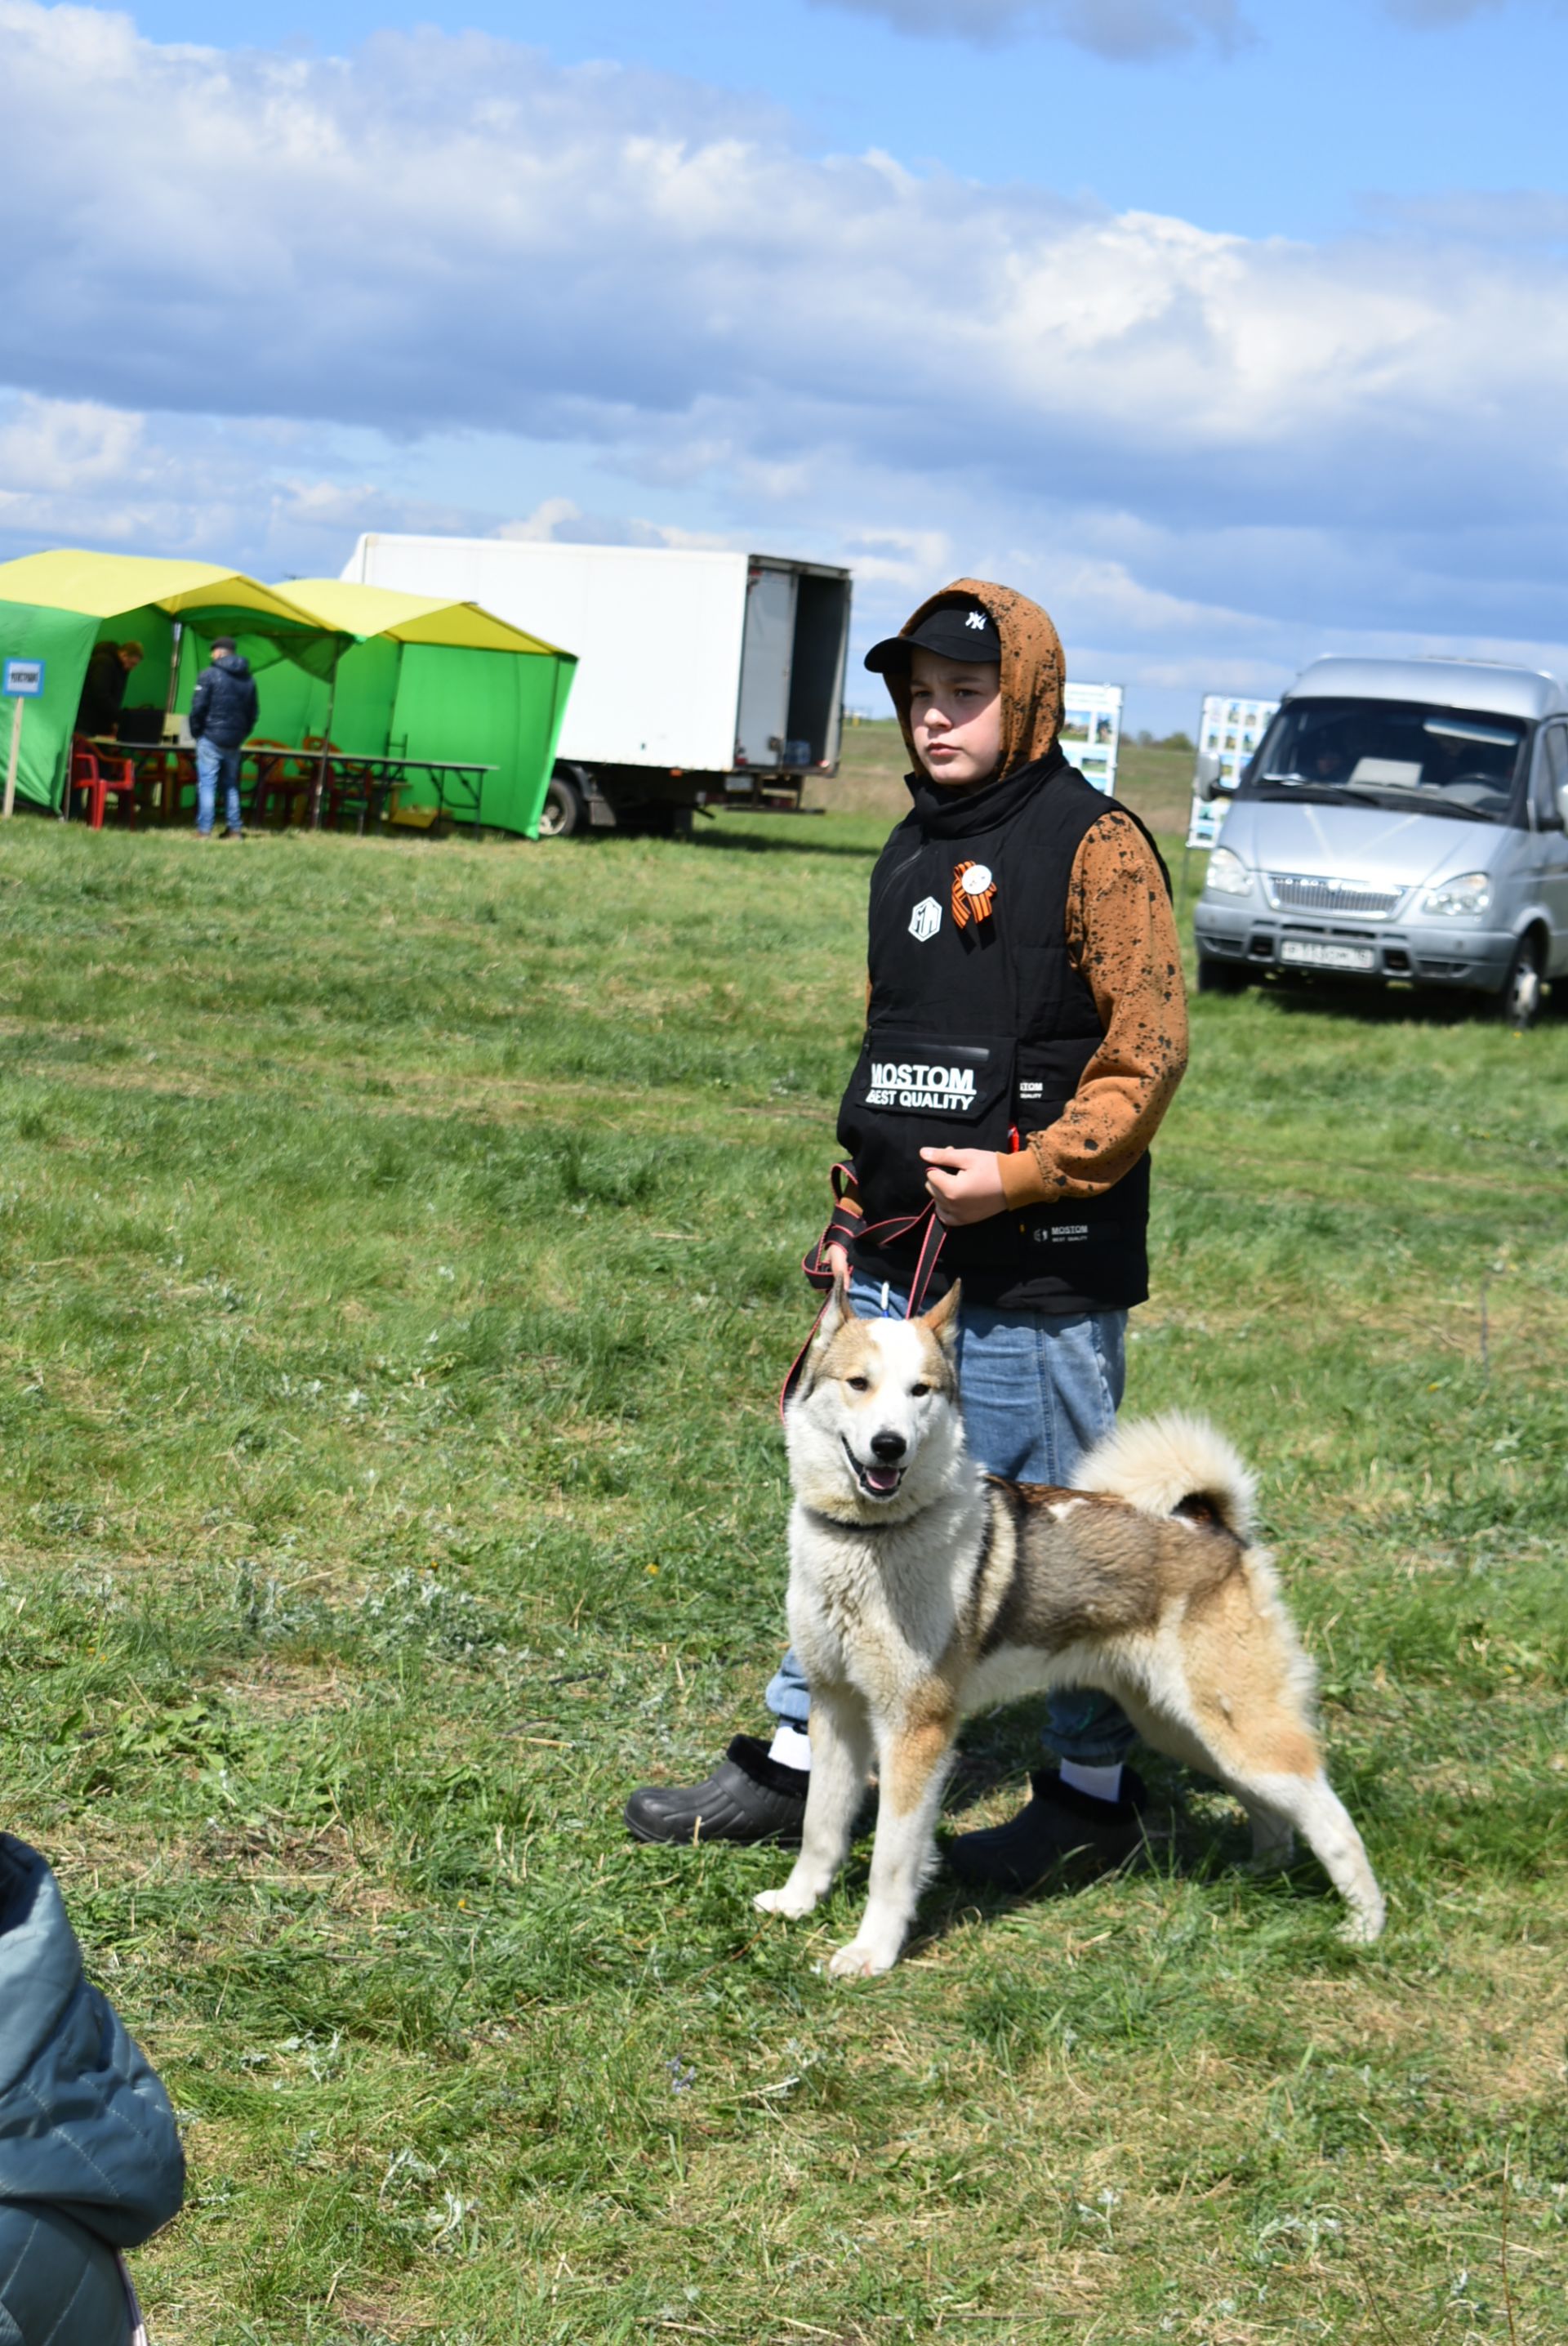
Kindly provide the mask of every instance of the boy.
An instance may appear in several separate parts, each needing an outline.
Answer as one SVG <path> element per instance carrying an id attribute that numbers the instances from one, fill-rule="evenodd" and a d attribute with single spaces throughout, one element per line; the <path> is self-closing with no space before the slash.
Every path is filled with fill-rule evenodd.
<path id="1" fill-rule="evenodd" d="M 823 1241 L 828 1261 L 849 1275 L 857 1310 L 903 1311 L 920 1260 L 927 1204 L 945 1234 L 933 1295 L 956 1276 L 964 1282 L 958 1373 L 969 1448 L 983 1470 L 1020 1480 L 1066 1484 L 1082 1454 L 1112 1426 L 1123 1387 L 1125 1314 L 1147 1295 L 1148 1147 L 1186 1066 L 1186 1010 L 1166 872 L 1141 824 L 1087 784 L 1061 753 L 1062 648 L 1047 614 L 1012 590 L 963 578 L 931 599 L 865 660 L 886 678 L 913 762 L 911 812 L 891 834 L 871 882 L 868 1031 L 838 1126 L 854 1175 Z M 1118 1708 L 1096 1692 L 1054 1695 L 1044 1740 L 1059 1767 L 1034 1776 L 1030 1802 L 1008 1825 L 950 1841 L 943 1855 L 964 1880 L 1024 1890 L 1070 1855 L 1090 1870 L 1116 1866 L 1139 1844 L 1144 1787 L 1124 1761 L 1134 1733 Z M 770 1745 L 738 1736 L 709 1779 L 693 1789 L 643 1787 L 626 1803 L 626 1826 L 639 1840 L 798 1840 L 809 1770 L 809 1691 L 791 1653 L 766 1691 L 777 1725 Z"/>

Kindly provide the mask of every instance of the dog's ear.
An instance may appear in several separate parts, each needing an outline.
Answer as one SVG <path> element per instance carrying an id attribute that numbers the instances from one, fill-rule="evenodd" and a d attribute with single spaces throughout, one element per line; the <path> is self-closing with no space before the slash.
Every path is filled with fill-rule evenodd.
<path id="1" fill-rule="evenodd" d="M 962 1295 L 962 1282 L 956 1280 L 940 1301 L 921 1316 L 921 1323 L 929 1330 L 945 1352 L 951 1353 L 957 1338 Z"/>
<path id="2" fill-rule="evenodd" d="M 818 1351 L 828 1344 L 844 1322 L 859 1317 L 851 1301 L 848 1279 L 835 1272 L 834 1282 L 820 1316 L 811 1350 Z"/>

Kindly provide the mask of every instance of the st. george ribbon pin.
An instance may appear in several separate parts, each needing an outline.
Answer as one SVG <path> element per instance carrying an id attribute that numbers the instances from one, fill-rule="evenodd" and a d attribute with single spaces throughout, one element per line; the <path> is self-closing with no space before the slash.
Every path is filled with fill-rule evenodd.
<path id="1" fill-rule="evenodd" d="M 990 868 L 984 864 L 967 859 L 955 865 L 952 894 L 952 911 L 955 926 L 962 931 L 972 919 L 978 924 L 991 917 L 996 894 L 996 886 Z"/>

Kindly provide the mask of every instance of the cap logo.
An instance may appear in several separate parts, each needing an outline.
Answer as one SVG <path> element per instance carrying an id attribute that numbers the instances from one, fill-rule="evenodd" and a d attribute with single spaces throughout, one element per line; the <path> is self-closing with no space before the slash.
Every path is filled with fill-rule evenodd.
<path id="1" fill-rule="evenodd" d="M 965 624 L 967 628 L 983 632 L 987 625 L 986 616 L 983 611 L 972 609 L 967 614 Z"/>

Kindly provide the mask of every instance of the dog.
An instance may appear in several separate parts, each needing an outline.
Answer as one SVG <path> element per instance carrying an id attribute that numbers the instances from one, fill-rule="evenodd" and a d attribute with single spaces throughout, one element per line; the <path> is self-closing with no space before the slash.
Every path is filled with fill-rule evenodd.
<path id="1" fill-rule="evenodd" d="M 854 1939 L 830 1960 L 836 1976 L 876 1975 L 898 1961 L 935 1852 L 934 1823 L 960 1719 L 968 1713 L 1051 1687 L 1096 1688 L 1115 1698 L 1149 1746 L 1220 1780 L 1249 1812 L 1257 1864 L 1288 1863 L 1299 1830 L 1349 1906 L 1342 1936 L 1369 1943 L 1384 1924 L 1384 1901 L 1354 1824 L 1325 1778 L 1311 1717 L 1312 1671 L 1286 1612 L 1268 1553 L 1250 1544 L 1254 1480 L 1227 1442 L 1202 1420 L 1176 1413 L 1117 1429 L 1085 1458 L 1070 1490 L 983 1477 L 965 1452 L 954 1359 L 960 1286 L 916 1320 L 860 1318 L 840 1282 L 827 1302 L 785 1417 L 793 1491 L 788 1621 L 812 1691 L 809 1787 L 799 1856 L 786 1883 L 756 1898 L 758 1908 L 798 1920 L 825 1898 L 844 1860 L 872 1765 L 881 1790 L 868 1903 Z"/>

